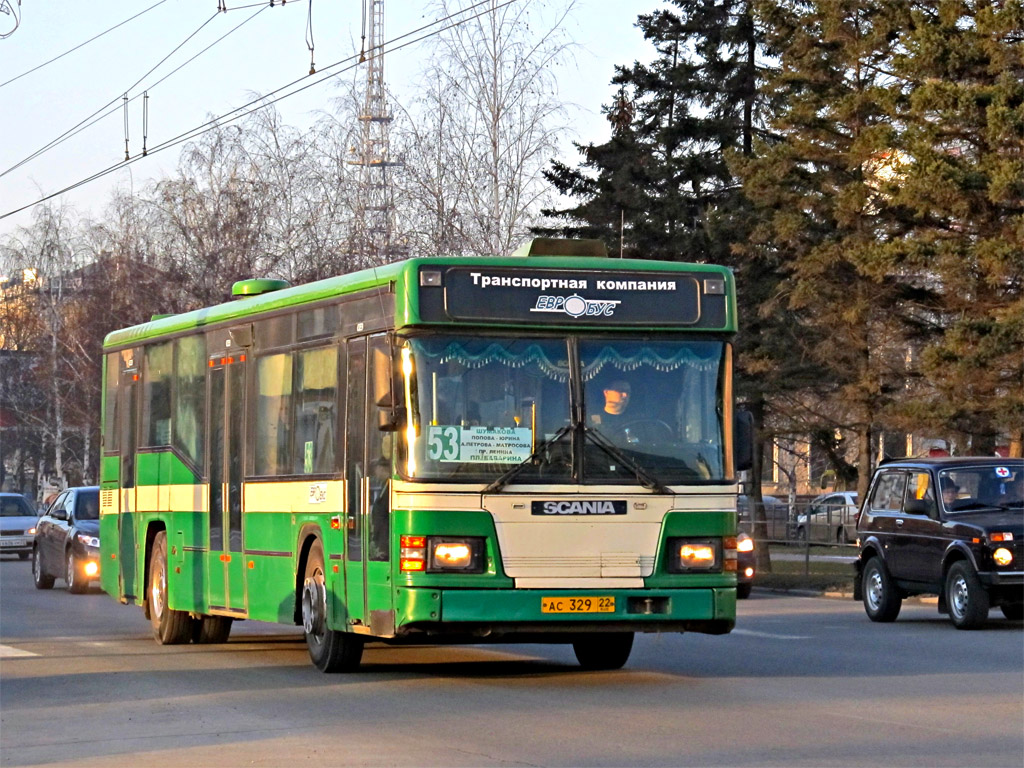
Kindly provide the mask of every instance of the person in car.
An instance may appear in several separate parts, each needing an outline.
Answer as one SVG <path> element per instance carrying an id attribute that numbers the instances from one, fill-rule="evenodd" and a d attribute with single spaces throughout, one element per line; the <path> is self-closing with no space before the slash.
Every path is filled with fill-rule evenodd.
<path id="1" fill-rule="evenodd" d="M 941 481 L 941 493 L 943 505 L 947 510 L 952 509 L 958 498 L 959 487 L 951 478 L 943 478 Z"/>

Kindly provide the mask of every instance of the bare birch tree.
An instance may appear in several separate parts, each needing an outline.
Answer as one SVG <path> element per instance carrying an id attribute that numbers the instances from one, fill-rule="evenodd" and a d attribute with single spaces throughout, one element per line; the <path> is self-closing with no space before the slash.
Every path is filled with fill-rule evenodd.
<path id="1" fill-rule="evenodd" d="M 527 0 L 510 4 L 492 0 L 469 15 L 459 15 L 468 4 L 443 0 L 432 7 L 441 15 L 462 19 L 431 42 L 431 53 L 420 98 L 411 106 L 408 133 L 398 140 L 407 148 L 405 201 L 412 230 L 433 240 L 439 253 L 454 248 L 473 254 L 507 254 L 525 238 L 550 190 L 540 173 L 555 153 L 559 136 L 567 129 L 565 112 L 557 93 L 554 69 L 569 57 L 571 46 L 563 27 L 574 3 L 553 4 Z"/>

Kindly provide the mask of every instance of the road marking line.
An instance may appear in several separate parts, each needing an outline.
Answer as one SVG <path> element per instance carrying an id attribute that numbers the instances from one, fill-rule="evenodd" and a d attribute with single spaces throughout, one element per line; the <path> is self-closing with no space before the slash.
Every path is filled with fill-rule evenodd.
<path id="1" fill-rule="evenodd" d="M 762 632 L 740 629 L 734 629 L 731 634 L 763 638 L 785 640 L 799 640 L 812 639 L 812 636 L 804 636 L 786 635 Z"/>
<path id="2" fill-rule="evenodd" d="M 32 657 L 40 655 L 35 653 L 4 645 L 0 645 L 0 658 Z"/>

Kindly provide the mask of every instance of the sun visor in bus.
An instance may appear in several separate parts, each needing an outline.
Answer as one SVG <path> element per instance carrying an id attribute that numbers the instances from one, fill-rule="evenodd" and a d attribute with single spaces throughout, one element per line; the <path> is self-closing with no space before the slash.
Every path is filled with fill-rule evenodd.
<path id="1" fill-rule="evenodd" d="M 262 279 L 248 279 L 235 282 L 232 287 L 232 296 L 235 298 L 248 298 L 291 287 L 289 283 L 285 280 L 261 278 Z"/>
<path id="2" fill-rule="evenodd" d="M 539 256 L 585 256 L 606 258 L 608 254 L 605 244 L 601 241 L 596 239 L 534 238 L 520 246 L 511 256 L 516 257 Z"/>

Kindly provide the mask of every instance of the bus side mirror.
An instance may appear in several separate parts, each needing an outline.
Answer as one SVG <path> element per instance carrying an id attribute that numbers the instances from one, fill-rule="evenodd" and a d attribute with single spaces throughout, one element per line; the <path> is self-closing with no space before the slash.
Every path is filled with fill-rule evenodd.
<path id="1" fill-rule="evenodd" d="M 393 432 L 399 430 L 405 418 L 406 409 L 402 406 L 390 408 L 380 407 L 378 410 L 378 430 L 385 432 Z"/>
<path id="2" fill-rule="evenodd" d="M 754 431 L 753 415 L 749 411 L 737 410 L 734 416 L 734 466 L 736 472 L 749 471 L 753 465 Z"/>

